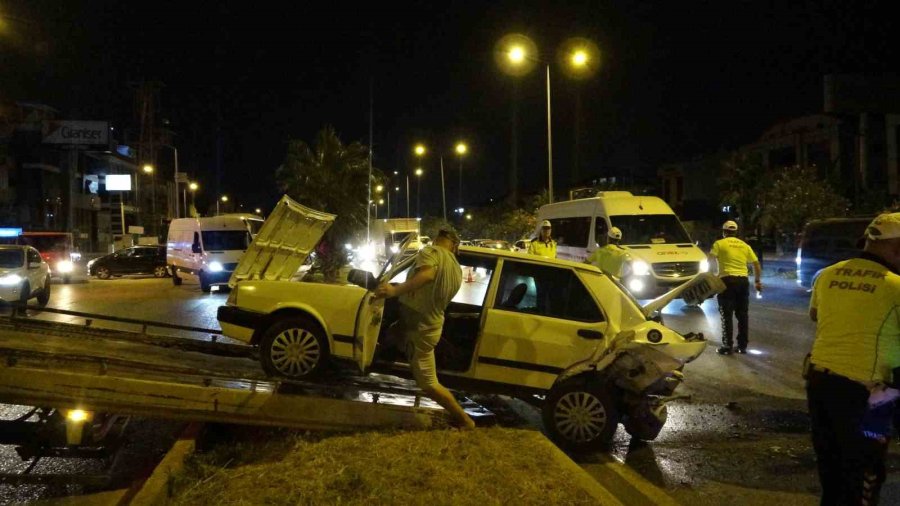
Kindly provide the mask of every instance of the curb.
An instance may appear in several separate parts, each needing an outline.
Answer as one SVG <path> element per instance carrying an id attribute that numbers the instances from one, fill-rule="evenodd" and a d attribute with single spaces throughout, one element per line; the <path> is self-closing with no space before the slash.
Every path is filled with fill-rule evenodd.
<path id="1" fill-rule="evenodd" d="M 625 501 L 624 503 L 618 496 L 614 494 L 575 462 L 543 434 L 539 432 L 539 436 L 536 440 L 548 447 L 554 461 L 558 465 L 570 473 L 573 484 L 584 490 L 596 500 L 599 505 L 623 506 L 632 503 Z"/>
<path id="2" fill-rule="evenodd" d="M 188 425 L 159 464 L 155 468 L 150 477 L 142 483 L 134 495 L 125 503 L 136 506 L 155 506 L 167 503 L 170 495 L 170 480 L 173 475 L 179 473 L 183 468 L 186 458 L 194 452 L 197 438 L 204 424 L 195 422 Z"/>
<path id="3" fill-rule="evenodd" d="M 616 499 L 629 506 L 648 505 L 671 506 L 677 506 L 681 504 L 659 487 L 649 481 L 611 455 L 600 455 L 600 462 L 590 466 L 590 471 L 581 469 L 589 478 L 603 484 L 608 492 L 614 495 Z"/>

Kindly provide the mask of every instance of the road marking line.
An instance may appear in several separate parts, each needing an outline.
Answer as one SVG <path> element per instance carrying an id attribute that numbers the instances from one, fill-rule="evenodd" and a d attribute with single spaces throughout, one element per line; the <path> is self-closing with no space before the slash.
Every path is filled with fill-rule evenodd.
<path id="1" fill-rule="evenodd" d="M 589 466 L 598 481 L 624 503 L 631 505 L 645 505 L 676 506 L 680 504 L 663 489 L 649 481 L 616 457 L 608 454 L 599 455 L 600 460 L 597 464 Z"/>

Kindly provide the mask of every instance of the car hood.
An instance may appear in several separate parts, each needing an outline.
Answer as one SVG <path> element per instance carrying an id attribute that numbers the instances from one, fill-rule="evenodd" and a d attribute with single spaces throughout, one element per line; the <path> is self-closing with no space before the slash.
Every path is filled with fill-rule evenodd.
<path id="1" fill-rule="evenodd" d="M 689 281 L 658 297 L 642 307 L 642 311 L 646 317 L 650 317 L 654 313 L 664 307 L 677 298 L 683 298 L 687 304 L 697 304 L 701 303 L 708 298 L 725 290 L 725 284 L 716 276 L 708 272 L 699 274 Z"/>
<path id="2" fill-rule="evenodd" d="M 290 280 L 318 244 L 327 230 L 331 227 L 337 216 L 307 208 L 285 195 L 267 218 L 248 248 L 239 261 L 228 282 L 229 287 L 233 288 L 239 281 L 248 279 Z"/>

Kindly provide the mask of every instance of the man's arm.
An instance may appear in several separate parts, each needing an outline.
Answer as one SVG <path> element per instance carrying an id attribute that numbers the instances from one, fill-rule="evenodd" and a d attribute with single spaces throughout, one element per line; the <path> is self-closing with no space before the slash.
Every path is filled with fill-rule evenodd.
<path id="1" fill-rule="evenodd" d="M 434 280 L 436 276 L 436 269 L 431 266 L 425 265 L 418 268 L 412 278 L 408 279 L 403 283 L 395 286 L 388 283 L 384 283 L 377 287 L 374 292 L 376 298 L 389 298 L 398 296 L 415 290 Z"/>
<path id="2" fill-rule="evenodd" d="M 756 290 L 760 291 L 762 287 L 761 278 L 761 265 L 759 260 L 753 261 L 753 265 L 755 277 L 755 286 Z"/>

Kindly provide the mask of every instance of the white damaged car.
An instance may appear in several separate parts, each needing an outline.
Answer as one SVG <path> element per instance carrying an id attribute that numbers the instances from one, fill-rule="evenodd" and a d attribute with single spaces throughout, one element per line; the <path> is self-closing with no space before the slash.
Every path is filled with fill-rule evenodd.
<path id="1" fill-rule="evenodd" d="M 725 288 L 715 276 L 702 275 L 643 307 L 619 284 L 592 265 L 497 250 L 460 247 L 458 259 L 463 271 L 463 285 L 447 309 L 442 338 L 435 352 L 441 383 L 453 389 L 517 396 L 541 407 L 546 431 L 560 446 L 572 449 L 596 449 L 608 445 L 620 421 L 632 437 L 655 439 L 666 420 L 666 402 L 682 380 L 682 366 L 700 355 L 707 345 L 702 335 L 680 335 L 650 317 L 675 297 L 700 301 Z M 272 212 L 231 277 L 232 290 L 225 306 L 219 307 L 218 318 L 225 335 L 258 346 L 262 365 L 269 375 L 300 379 L 316 376 L 329 362 L 346 361 L 361 373 L 375 371 L 409 377 L 409 368 L 402 354 L 385 344 L 388 328 L 397 322 L 397 299 L 375 299 L 371 291 L 380 281 L 402 282 L 412 265 L 413 257 L 386 264 L 380 276 L 361 270 L 350 271 L 347 283 L 330 284 L 297 280 L 298 270 L 336 217 L 301 206 L 285 196 Z"/>
<path id="2" fill-rule="evenodd" d="M 32 298 L 36 298 L 39 305 L 44 307 L 49 301 L 51 290 L 51 273 L 49 265 L 42 258 L 38 250 L 30 246 L 16 245 L 2 245 L 0 249 L 0 300 L 7 302 L 26 304 Z"/>

